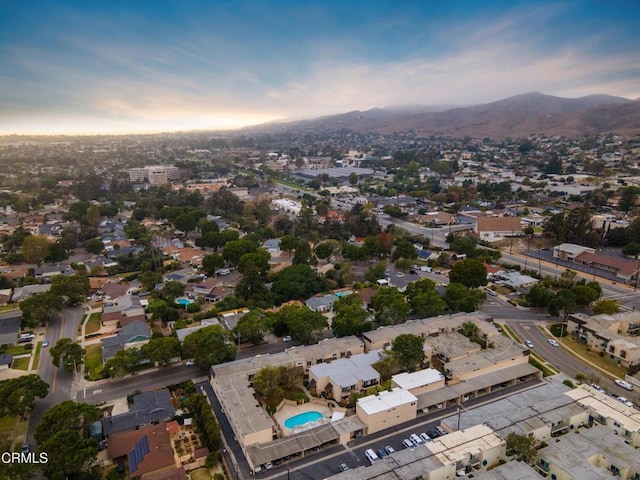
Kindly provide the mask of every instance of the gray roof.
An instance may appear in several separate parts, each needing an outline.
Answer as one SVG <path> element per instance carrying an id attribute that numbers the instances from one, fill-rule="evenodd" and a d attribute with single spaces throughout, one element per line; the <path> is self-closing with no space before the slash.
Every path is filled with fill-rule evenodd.
<path id="1" fill-rule="evenodd" d="M 16 343 L 21 323 L 21 311 L 18 310 L 10 315 L 0 317 L 0 345 Z"/>
<path id="2" fill-rule="evenodd" d="M 314 310 L 318 308 L 323 306 L 329 308 L 333 307 L 332 306 L 338 298 L 332 294 L 328 294 L 321 297 L 312 297 L 306 300 L 305 303 L 310 309 Z"/>
<path id="3" fill-rule="evenodd" d="M 341 387 L 348 387 L 356 385 L 360 381 L 380 380 L 380 375 L 371 365 L 379 361 L 382 350 L 375 350 L 368 353 L 358 354 L 348 358 L 343 358 L 327 363 L 322 363 L 314 365 L 310 367 L 310 372 L 318 378 L 325 377 L 329 377 L 334 382 Z"/>
<path id="4" fill-rule="evenodd" d="M 12 298 L 13 302 L 19 301 L 37 294 L 46 292 L 50 290 L 52 284 L 34 284 L 32 285 L 28 285 L 14 289 L 14 292 Z"/>
<path id="5" fill-rule="evenodd" d="M 101 339 L 102 349 L 102 357 L 105 362 L 112 358 L 119 351 L 123 349 L 125 344 L 142 337 L 145 339 L 151 338 L 151 331 L 149 325 L 144 322 L 136 320 L 124 326 L 116 336 Z"/>
<path id="6" fill-rule="evenodd" d="M 104 434 L 106 436 L 123 431 L 134 429 L 140 425 L 147 424 L 154 422 L 164 422 L 171 419 L 175 414 L 175 410 L 171 402 L 169 390 L 165 388 L 160 390 L 147 392 L 142 393 L 133 397 L 133 403 L 129 412 L 103 419 L 102 422 Z"/>
<path id="7" fill-rule="evenodd" d="M 13 360 L 13 356 L 9 354 L 0 354 L 0 365 L 11 365 L 11 364 Z"/>

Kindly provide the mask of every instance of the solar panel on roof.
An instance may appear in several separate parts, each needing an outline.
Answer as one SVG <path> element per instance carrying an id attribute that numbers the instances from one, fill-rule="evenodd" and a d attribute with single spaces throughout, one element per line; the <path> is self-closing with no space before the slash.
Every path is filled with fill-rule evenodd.
<path id="1" fill-rule="evenodd" d="M 138 467 L 138 463 L 135 458 L 134 451 L 130 451 L 128 455 L 129 465 L 129 469 L 130 473 L 137 471 Z"/>
<path id="2" fill-rule="evenodd" d="M 141 440 L 142 441 L 143 453 L 143 454 L 147 455 L 150 451 L 148 440 L 148 436 L 144 435 Z"/>

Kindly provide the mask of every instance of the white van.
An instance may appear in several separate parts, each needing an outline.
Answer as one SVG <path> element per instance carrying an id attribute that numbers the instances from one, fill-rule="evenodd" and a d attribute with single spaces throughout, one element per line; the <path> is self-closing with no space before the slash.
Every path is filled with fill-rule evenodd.
<path id="1" fill-rule="evenodd" d="M 632 391 L 633 389 L 633 385 L 628 382 L 624 381 L 625 380 L 616 379 L 615 382 L 617 385 L 627 390 Z"/>
<path id="2" fill-rule="evenodd" d="M 377 454 L 375 453 L 373 449 L 369 449 L 365 451 L 365 455 L 370 462 L 372 464 L 379 460 L 379 458 Z"/>

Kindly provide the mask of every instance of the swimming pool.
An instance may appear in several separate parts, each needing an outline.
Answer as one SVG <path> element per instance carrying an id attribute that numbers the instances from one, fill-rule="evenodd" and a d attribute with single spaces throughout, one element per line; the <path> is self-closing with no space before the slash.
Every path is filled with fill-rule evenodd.
<path id="1" fill-rule="evenodd" d="M 189 299 L 185 298 L 178 298 L 176 302 L 181 305 L 189 305 L 192 303 Z"/>
<path id="2" fill-rule="evenodd" d="M 289 418 L 284 422 L 285 427 L 292 429 L 292 428 L 314 421 L 321 419 L 323 416 L 320 412 L 314 411 L 310 411 L 308 412 L 302 413 Z"/>

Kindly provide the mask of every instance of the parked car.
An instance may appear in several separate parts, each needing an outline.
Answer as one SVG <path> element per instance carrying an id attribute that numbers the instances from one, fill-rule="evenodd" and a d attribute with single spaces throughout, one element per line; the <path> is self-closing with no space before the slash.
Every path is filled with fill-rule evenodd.
<path id="1" fill-rule="evenodd" d="M 405 448 L 412 448 L 416 445 L 409 439 L 404 439 L 402 443 Z"/>
<path id="2" fill-rule="evenodd" d="M 441 436 L 436 430 L 430 430 L 426 433 L 433 439 L 437 438 Z"/>
<path id="3" fill-rule="evenodd" d="M 389 446 L 385 446 L 385 449 L 386 451 L 389 455 L 395 453 L 395 449 L 393 447 Z"/>
<path id="4" fill-rule="evenodd" d="M 633 385 L 628 382 L 625 381 L 620 379 L 616 379 L 615 382 L 617 385 L 627 390 L 632 391 L 633 389 Z"/>
<path id="5" fill-rule="evenodd" d="M 548 339 L 548 343 L 553 346 L 555 347 L 559 347 L 559 343 L 554 339 Z"/>
<path id="6" fill-rule="evenodd" d="M 432 438 L 426 433 L 420 433 L 419 436 L 425 443 L 433 441 L 432 440 Z"/>
<path id="7" fill-rule="evenodd" d="M 194 366 L 195 364 L 194 360 L 187 360 L 185 363 L 186 366 Z"/>
<path id="8" fill-rule="evenodd" d="M 266 462 L 264 465 L 265 470 L 269 470 L 273 468 L 273 466 L 272 462 Z"/>
<path id="9" fill-rule="evenodd" d="M 288 335 L 286 336 L 284 336 L 282 340 L 284 342 L 290 342 L 292 341 L 292 337 Z"/>
<path id="10" fill-rule="evenodd" d="M 384 448 L 381 448 L 376 451 L 377 455 L 381 458 L 388 456 L 388 454 Z"/>
<path id="11" fill-rule="evenodd" d="M 525 346 L 529 348 L 533 348 L 534 346 L 533 342 L 529 340 L 525 340 L 524 342 Z"/>
<path id="12" fill-rule="evenodd" d="M 339 468 L 341 472 L 344 472 L 350 469 L 350 467 L 345 463 L 341 463 L 343 464 L 340 464 Z"/>
<path id="13" fill-rule="evenodd" d="M 440 436 L 445 435 L 448 433 L 445 429 L 440 426 L 436 426 L 435 429 L 440 435 Z"/>
<path id="14" fill-rule="evenodd" d="M 604 393 L 606 391 L 603 388 L 596 384 L 591 384 L 591 387 L 600 392 Z"/>
<path id="15" fill-rule="evenodd" d="M 44 348 L 49 346 L 49 343 L 46 339 L 42 341 L 42 347 Z"/>
<path id="16" fill-rule="evenodd" d="M 372 464 L 379 460 L 381 460 L 380 459 L 373 449 L 369 449 L 365 451 L 365 455 L 370 462 Z"/>
<path id="17" fill-rule="evenodd" d="M 22 453 L 29 453 L 30 451 L 30 444 L 26 442 L 22 444 Z"/>
<path id="18" fill-rule="evenodd" d="M 420 445 L 424 443 L 422 439 L 416 434 L 411 434 L 410 437 L 411 441 L 416 445 Z"/>

